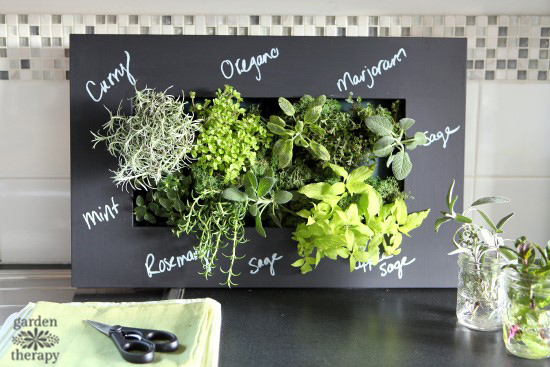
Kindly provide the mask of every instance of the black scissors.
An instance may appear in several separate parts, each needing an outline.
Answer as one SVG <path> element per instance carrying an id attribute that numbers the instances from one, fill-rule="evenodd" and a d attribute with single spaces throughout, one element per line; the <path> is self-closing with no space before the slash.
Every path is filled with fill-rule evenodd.
<path id="1" fill-rule="evenodd" d="M 165 331 L 134 328 L 117 325 L 112 326 L 98 322 L 89 320 L 84 320 L 89 324 L 104 334 L 110 337 L 118 349 L 123 358 L 127 361 L 133 363 L 148 363 L 153 361 L 155 351 L 162 352 L 172 352 L 177 350 L 178 346 L 178 340 L 175 334 Z"/>

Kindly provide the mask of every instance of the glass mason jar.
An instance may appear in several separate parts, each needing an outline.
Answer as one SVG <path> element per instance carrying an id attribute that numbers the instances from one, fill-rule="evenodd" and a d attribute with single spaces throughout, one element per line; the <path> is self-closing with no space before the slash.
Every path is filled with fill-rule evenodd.
<path id="1" fill-rule="evenodd" d="M 483 331 L 492 331 L 500 329 L 502 324 L 499 306 L 499 289 L 502 264 L 501 258 L 497 257 L 494 253 L 487 254 L 482 262 L 478 262 L 469 254 L 461 253 L 458 257 L 458 269 L 457 306 L 456 312 L 459 323 L 471 329 Z"/>
<path id="2" fill-rule="evenodd" d="M 540 359 L 550 357 L 550 275 L 542 276 L 536 276 L 519 273 L 512 269 L 505 269 L 503 273 L 501 296 L 502 304 L 503 336 L 506 347 L 509 352 L 520 357 L 534 359 Z"/>

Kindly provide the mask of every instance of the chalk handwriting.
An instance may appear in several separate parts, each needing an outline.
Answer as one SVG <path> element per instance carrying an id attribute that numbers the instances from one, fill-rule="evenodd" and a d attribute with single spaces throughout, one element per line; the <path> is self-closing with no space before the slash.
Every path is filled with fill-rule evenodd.
<path id="1" fill-rule="evenodd" d="M 445 131 L 438 131 L 437 133 L 433 133 L 429 134 L 427 130 L 425 132 L 427 138 L 427 142 L 423 146 L 428 146 L 435 142 L 435 141 L 442 140 L 443 142 L 443 148 L 446 148 L 448 140 L 449 140 L 449 136 L 455 133 L 460 129 L 460 125 L 459 125 L 454 129 L 452 131 L 448 125 L 444 130 Z"/>
<path id="2" fill-rule="evenodd" d="M 93 101 L 98 102 L 102 99 L 103 95 L 107 93 L 109 89 L 117 83 L 121 81 L 121 78 L 126 77 L 131 85 L 135 85 L 136 81 L 130 71 L 130 55 L 128 51 L 123 51 L 126 55 L 126 61 L 124 66 L 122 62 L 116 67 L 114 71 L 109 73 L 106 78 L 99 83 L 99 89 L 95 82 L 91 80 L 87 81 L 86 85 L 86 89 L 89 95 Z"/>
<path id="3" fill-rule="evenodd" d="M 254 67 L 256 71 L 256 80 L 261 82 L 261 71 L 260 66 L 267 63 L 269 60 L 276 59 L 279 55 L 279 51 L 276 47 L 271 49 L 269 53 L 267 52 L 260 55 L 250 57 L 249 61 L 239 58 L 233 62 L 227 59 L 221 62 L 220 66 L 222 75 L 227 79 L 231 79 L 234 75 L 235 71 L 240 75 L 244 73 L 248 73 Z"/>
<path id="4" fill-rule="evenodd" d="M 111 219 L 115 219 L 115 215 L 118 214 L 118 208 L 119 204 L 116 204 L 113 197 L 111 197 L 111 201 L 112 205 L 107 203 L 103 208 L 100 206 L 98 207 L 98 211 L 92 211 L 82 214 L 83 218 L 87 225 L 89 230 L 91 230 L 92 226 L 96 226 L 97 222 L 107 222 Z"/>
<path id="5" fill-rule="evenodd" d="M 258 272 L 261 268 L 269 265 L 269 271 L 271 275 L 271 276 L 275 276 L 275 270 L 274 265 L 276 261 L 281 259 L 284 257 L 282 256 L 277 256 L 277 253 L 274 253 L 271 258 L 267 257 L 263 259 L 257 259 L 253 256 L 248 263 L 253 269 L 249 271 L 252 274 L 257 274 Z"/>
<path id="6" fill-rule="evenodd" d="M 383 255 L 379 260 L 378 267 L 380 271 L 380 276 L 385 277 L 395 271 L 397 271 L 398 278 L 402 280 L 404 266 L 405 267 L 415 262 L 416 258 L 414 258 L 407 262 L 407 256 L 404 256 L 400 259 L 394 262 L 388 262 L 387 260 L 391 259 L 395 256 L 391 255 L 389 256 Z M 372 271 L 372 264 L 369 260 L 369 262 L 358 262 L 355 267 L 355 271 L 356 270 L 362 269 L 365 273 L 367 270 Z"/>
<path id="7" fill-rule="evenodd" d="M 370 89 L 374 87 L 375 81 L 375 77 L 381 75 L 383 71 L 387 71 L 395 67 L 397 63 L 402 61 L 401 57 L 408 57 L 404 48 L 400 48 L 394 55 L 391 60 L 379 60 L 378 64 L 373 66 L 364 66 L 362 71 L 358 74 L 350 74 L 349 72 L 345 72 L 342 77 L 337 82 L 338 91 L 348 91 L 348 82 L 355 86 L 362 83 L 367 83 L 367 87 Z"/>
<path id="8" fill-rule="evenodd" d="M 169 258 L 163 258 L 155 262 L 155 256 L 151 253 L 148 254 L 146 258 L 145 265 L 148 277 L 150 278 L 154 275 L 172 271 L 173 269 L 182 267 L 188 262 L 196 261 L 198 258 L 197 253 L 190 250 L 185 254 L 177 256 L 172 256 L 168 259 Z"/>

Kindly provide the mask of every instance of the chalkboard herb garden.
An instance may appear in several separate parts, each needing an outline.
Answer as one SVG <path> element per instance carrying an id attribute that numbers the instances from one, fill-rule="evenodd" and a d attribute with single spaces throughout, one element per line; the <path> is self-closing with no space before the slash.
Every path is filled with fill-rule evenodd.
<path id="1" fill-rule="evenodd" d="M 454 179 L 449 188 L 446 200 L 448 212 L 441 211 L 443 216 L 435 221 L 435 231 L 437 232 L 442 224 L 449 221 L 454 221 L 460 225 L 453 236 L 452 240 L 456 248 L 449 255 L 459 254 L 458 262 L 459 268 L 457 294 L 457 307 L 456 312 L 459 323 L 472 329 L 486 331 L 499 329 L 502 325 L 499 304 L 499 292 L 501 269 L 505 260 L 500 254 L 499 249 L 504 243 L 504 239 L 500 237 L 503 225 L 512 217 L 514 213 L 508 214 L 496 224 L 478 207 L 482 205 L 494 203 L 506 203 L 510 200 L 501 196 L 481 198 L 475 201 L 461 213 L 457 213 L 454 209 L 458 196 L 453 197 Z M 477 225 L 472 218 L 473 213 L 479 213 L 488 227 Z"/>
<path id="2" fill-rule="evenodd" d="M 550 241 L 544 249 L 540 246 L 529 241 L 524 237 L 520 237 L 515 242 L 515 249 L 504 247 L 499 250 L 514 263 L 505 266 L 502 291 L 503 331 L 503 336 L 506 347 L 509 352 L 520 357 L 534 359 L 550 358 Z"/>
<path id="3" fill-rule="evenodd" d="M 211 276 L 219 265 L 220 256 L 228 258 L 219 270 L 227 275 L 224 285 L 236 285 L 233 264 L 244 256 L 240 245 L 247 242 L 245 227 L 252 224 L 260 236 L 268 237 L 267 228 L 275 226 L 295 228 L 292 237 L 297 243 L 299 258 L 293 265 L 305 273 L 313 270 L 323 258 L 345 258 L 352 272 L 358 263 L 377 263 L 381 254 L 394 255 L 399 253 L 403 239 L 427 217 L 429 210 L 409 214 L 405 201 L 409 197 L 401 188 L 400 182 L 413 168 L 406 149 L 412 149 L 426 142 L 423 132 L 409 137 L 405 134 L 415 120 L 399 117 L 398 102 L 389 109 L 349 97 L 345 110 L 339 101 L 321 96 L 316 98 L 306 95 L 293 102 L 283 97 L 277 99 L 279 112 L 264 117 L 261 104 L 245 108 L 240 93 L 230 86 L 216 92 L 215 98 L 199 101 L 191 91 L 191 102 L 149 89 L 138 91 L 133 99 L 134 115 L 125 117 L 120 110 L 104 125 L 105 135 L 94 133 L 94 143 L 105 142 L 110 153 L 119 159 L 119 167 L 115 172 L 114 182 L 139 189 L 136 193 L 134 213 L 137 223 L 169 226 L 176 236 L 194 234 L 199 241 L 194 250 L 203 267 L 205 277 Z M 388 157 L 387 165 L 392 167 L 393 175 L 383 178 L 374 175 L 379 157 Z"/>

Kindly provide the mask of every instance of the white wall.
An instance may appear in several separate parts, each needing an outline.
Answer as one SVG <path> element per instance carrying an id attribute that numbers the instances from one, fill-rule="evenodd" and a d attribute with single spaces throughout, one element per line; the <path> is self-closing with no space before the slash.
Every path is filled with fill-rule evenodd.
<path id="1" fill-rule="evenodd" d="M 6 263 L 65 263 L 70 261 L 69 108 L 69 82 L 39 81 L 35 82 L 13 81 L 1 81 L 0 86 L 0 259 Z M 511 239 L 524 233 L 533 240 L 543 243 L 550 239 L 550 149 L 548 140 L 550 136 L 550 83 L 525 83 L 515 82 L 469 81 L 467 87 L 465 190 L 464 200 L 466 205 L 479 196 L 502 195 L 512 199 L 512 204 L 486 209 L 489 214 L 499 218 L 512 211 L 517 215 L 507 224 L 506 237 Z"/>
<path id="2" fill-rule="evenodd" d="M 53 81 L 1 81 L 0 86 L 0 260 L 6 263 L 41 263 L 56 262 L 65 263 L 70 261 L 70 233 L 69 136 L 69 83 Z"/>
<path id="3" fill-rule="evenodd" d="M 505 238 L 514 238 L 523 235 L 540 244 L 546 244 L 550 239 L 550 145 L 548 140 L 550 136 L 550 83 L 494 82 L 481 82 L 469 81 L 467 88 L 467 122 L 465 178 L 466 190 L 464 201 L 467 206 L 472 200 L 484 196 L 502 195 L 511 199 L 511 204 L 489 205 L 483 210 L 492 218 L 496 220 L 511 212 L 517 213 L 505 226 Z"/>

